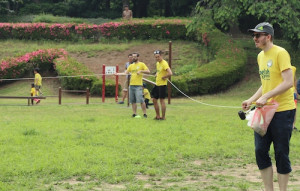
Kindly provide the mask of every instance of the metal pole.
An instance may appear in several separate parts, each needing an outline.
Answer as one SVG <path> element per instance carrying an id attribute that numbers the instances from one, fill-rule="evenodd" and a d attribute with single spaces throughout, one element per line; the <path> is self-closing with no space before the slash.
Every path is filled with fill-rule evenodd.
<path id="1" fill-rule="evenodd" d="M 171 70 L 172 62 L 172 41 L 169 41 L 169 66 Z M 168 81 L 168 104 L 171 104 L 171 92 L 172 94 L 171 90 L 173 89 L 171 89 L 171 85 Z M 169 77 L 170 82 L 171 81 L 171 77 Z"/>
<path id="2" fill-rule="evenodd" d="M 86 104 L 89 104 L 89 94 L 90 96 L 89 88 L 87 88 L 86 91 Z"/>
<path id="3" fill-rule="evenodd" d="M 102 81 L 103 79 L 102 84 L 102 102 L 105 102 L 105 64 L 103 64 L 102 72 L 103 76 L 102 74 Z"/>
<path id="4" fill-rule="evenodd" d="M 59 105 L 61 105 L 62 91 L 60 86 L 59 88 L 59 97 L 58 95 L 59 99 Z"/>
<path id="5" fill-rule="evenodd" d="M 118 102 L 118 89 L 119 85 L 118 87 L 119 83 L 118 85 L 119 76 L 117 74 L 116 76 L 116 83 L 115 96 L 115 101 Z M 119 67 L 117 63 L 116 68 L 116 73 L 120 72 L 119 71 Z"/>

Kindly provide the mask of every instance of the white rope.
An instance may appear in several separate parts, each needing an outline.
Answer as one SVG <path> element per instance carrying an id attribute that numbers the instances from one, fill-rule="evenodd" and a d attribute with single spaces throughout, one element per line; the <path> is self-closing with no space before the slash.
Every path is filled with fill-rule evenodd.
<path id="1" fill-rule="evenodd" d="M 203 105 L 215 107 L 228 108 L 240 108 L 242 107 L 232 106 L 216 105 L 212 104 L 208 104 L 194 99 L 187 95 L 183 92 L 177 87 L 168 79 L 168 82 L 177 90 L 183 95 L 189 99 L 195 102 L 199 103 Z M 94 74 L 92 75 L 83 75 L 65 76 L 47 77 L 43 77 L 43 79 L 50 79 L 67 78 L 82 77 L 99 76 L 108 75 L 106 76 L 112 75 L 116 75 L 114 74 Z M 0 79 L 0 81 L 11 81 L 16 80 L 14 81 L 21 80 L 34 80 L 34 78 L 16 78 L 14 79 Z M 145 76 L 150 76 L 155 77 L 155 75 L 147 74 L 142 74 Z M 152 84 L 155 84 L 153 81 Z M 149 79 L 148 82 L 150 81 Z"/>
<path id="2" fill-rule="evenodd" d="M 208 104 L 194 99 L 190 97 L 183 92 L 177 87 L 168 79 L 167 79 L 169 83 L 183 95 L 189 99 L 195 102 L 199 103 L 203 105 L 215 107 L 228 108 L 240 108 L 242 107 L 232 106 L 216 105 L 212 104 Z M 155 75 L 145 74 L 143 75 L 147 76 L 151 76 L 155 77 Z M 155 84 L 154 81 L 153 83 Z"/>
<path id="3" fill-rule="evenodd" d="M 199 103 L 203 105 L 215 107 L 228 108 L 240 108 L 242 107 L 232 106 L 216 105 L 212 104 L 208 104 L 194 99 L 190 97 L 183 92 L 178 88 L 169 80 L 168 81 L 169 83 L 182 94 L 186 97 L 195 102 Z"/>

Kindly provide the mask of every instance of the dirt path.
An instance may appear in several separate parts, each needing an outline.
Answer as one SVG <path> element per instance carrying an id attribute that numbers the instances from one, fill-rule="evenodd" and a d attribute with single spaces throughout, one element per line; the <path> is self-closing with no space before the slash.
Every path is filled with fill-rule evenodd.
<path id="1" fill-rule="evenodd" d="M 155 70 L 155 64 L 156 62 L 153 53 L 156 50 L 161 50 L 165 51 L 168 50 L 168 44 L 166 43 L 164 44 L 153 44 L 141 45 L 133 47 L 123 52 L 117 51 L 103 52 L 105 51 L 99 52 L 98 52 L 96 56 L 92 57 L 89 57 L 87 53 L 77 54 L 71 54 L 72 57 L 76 58 L 79 62 L 84 64 L 92 71 L 97 74 L 101 74 L 102 72 L 102 65 L 104 64 L 107 66 L 114 66 L 118 65 L 119 67 L 119 72 L 123 72 L 125 69 L 125 64 L 128 60 L 127 56 L 131 53 L 137 52 L 141 55 L 140 56 L 139 60 L 145 63 L 149 69 L 152 74 Z M 121 85 L 124 85 L 123 81 L 125 80 L 125 76 L 120 76 L 119 80 Z M 113 79 L 113 77 L 111 76 L 107 78 Z"/>
<path id="2" fill-rule="evenodd" d="M 168 44 L 163 45 L 161 44 L 149 44 L 145 46 L 143 45 L 133 47 L 123 52 L 116 51 L 104 52 L 99 52 L 97 56 L 92 57 L 88 57 L 88 53 L 78 54 L 71 54 L 71 56 L 76 58 L 79 62 L 84 63 L 90 70 L 95 72 L 96 73 L 101 73 L 102 71 L 102 65 L 104 64 L 107 66 L 114 66 L 119 65 L 120 71 L 123 71 L 126 63 L 128 59 L 127 58 L 128 54 L 135 52 L 139 52 L 140 56 L 139 60 L 147 65 L 151 72 L 155 69 L 155 63 L 156 63 L 155 59 L 153 55 L 154 50 L 164 50 L 162 51 L 168 50 Z"/>

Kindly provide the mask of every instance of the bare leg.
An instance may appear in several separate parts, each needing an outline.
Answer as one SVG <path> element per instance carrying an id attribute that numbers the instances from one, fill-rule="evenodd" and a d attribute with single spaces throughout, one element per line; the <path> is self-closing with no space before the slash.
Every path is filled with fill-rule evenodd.
<path id="1" fill-rule="evenodd" d="M 136 114 L 137 107 L 136 103 L 132 103 L 132 106 L 133 114 Z"/>
<path id="2" fill-rule="evenodd" d="M 164 99 L 160 99 L 162 114 L 162 119 L 165 119 L 166 109 L 165 100 Z"/>
<path id="3" fill-rule="evenodd" d="M 127 91 L 124 91 L 123 89 L 122 96 L 122 101 L 124 102 L 127 96 Z"/>
<path id="4" fill-rule="evenodd" d="M 273 170 L 272 166 L 269 167 L 262 170 L 260 170 L 262 178 L 264 183 L 265 189 L 265 191 L 274 191 L 273 182 Z"/>
<path id="5" fill-rule="evenodd" d="M 280 191 L 287 191 L 289 177 L 289 173 L 287 174 L 279 174 L 278 172 L 278 180 Z"/>
<path id="6" fill-rule="evenodd" d="M 141 102 L 141 107 L 144 114 L 146 114 L 146 106 L 144 101 L 142 104 Z"/>
<path id="7" fill-rule="evenodd" d="M 159 119 L 160 117 L 160 113 L 158 104 L 157 99 L 154 99 L 153 97 L 153 102 L 156 114 L 156 118 Z"/>

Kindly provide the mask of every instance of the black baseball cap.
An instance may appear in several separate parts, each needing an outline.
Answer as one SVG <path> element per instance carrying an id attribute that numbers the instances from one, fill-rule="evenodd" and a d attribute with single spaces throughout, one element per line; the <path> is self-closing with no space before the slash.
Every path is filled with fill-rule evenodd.
<path id="1" fill-rule="evenodd" d="M 274 31 L 273 27 L 270 23 L 266 22 L 264 22 L 259 24 L 253 29 L 248 29 L 248 32 L 264 32 L 269 34 L 273 36 L 274 36 Z"/>

